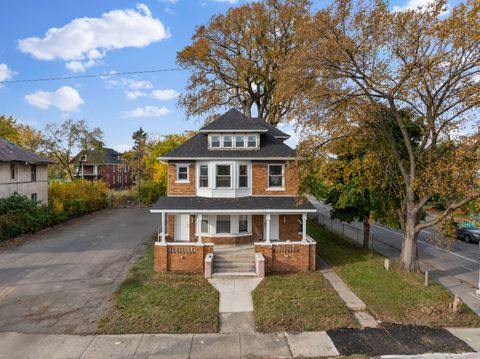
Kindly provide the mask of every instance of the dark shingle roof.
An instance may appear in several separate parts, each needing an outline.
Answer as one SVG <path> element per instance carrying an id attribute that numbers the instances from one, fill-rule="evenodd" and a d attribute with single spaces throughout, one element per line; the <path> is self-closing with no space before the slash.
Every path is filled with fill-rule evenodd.
<path id="1" fill-rule="evenodd" d="M 0 161 L 7 162 L 14 161 L 34 163 L 44 164 L 55 163 L 55 162 L 51 160 L 38 155 L 35 153 L 27 150 L 11 142 L 7 141 L 3 139 L 0 139 Z"/>
<path id="2" fill-rule="evenodd" d="M 290 135 L 282 131 L 276 127 L 265 121 L 259 121 L 266 129 L 267 127 L 268 132 L 274 136 L 274 137 L 287 139 L 291 137 Z"/>
<path id="3" fill-rule="evenodd" d="M 297 152 L 269 133 L 262 134 L 260 141 L 260 148 L 254 150 L 244 149 L 246 150 L 234 149 L 208 149 L 208 136 L 204 133 L 199 133 L 191 138 L 181 145 L 161 157 L 163 159 L 179 159 L 183 158 L 188 159 L 217 158 L 295 158 Z"/>
<path id="4" fill-rule="evenodd" d="M 223 131 L 244 131 L 265 132 L 268 130 L 262 125 L 262 121 L 257 120 L 249 117 L 243 114 L 239 111 L 235 109 L 231 109 L 225 113 L 215 120 L 209 124 L 201 128 L 198 132 Z"/>
<path id="5" fill-rule="evenodd" d="M 84 164 L 121 164 L 122 162 L 121 158 L 121 154 L 111 148 L 103 148 L 102 150 L 98 150 L 90 151 L 87 155 L 87 160 Z M 86 152 L 82 150 L 82 151 L 77 154 L 72 161 L 74 163 L 80 162 L 80 157 Z M 117 157 L 120 156 L 120 159 Z"/>
<path id="6" fill-rule="evenodd" d="M 307 200 L 303 198 L 278 196 L 265 197 L 261 196 L 254 196 L 231 198 L 190 197 L 170 197 L 162 196 L 153 206 L 152 210 L 184 210 L 188 211 L 203 210 L 239 210 L 243 211 L 252 210 L 298 210 L 315 211 L 315 207 Z"/>

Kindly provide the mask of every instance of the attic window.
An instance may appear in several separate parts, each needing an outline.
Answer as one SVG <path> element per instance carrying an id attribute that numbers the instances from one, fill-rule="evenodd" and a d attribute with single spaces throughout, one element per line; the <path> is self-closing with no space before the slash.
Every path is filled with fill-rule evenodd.
<path id="1" fill-rule="evenodd" d="M 220 148 L 221 144 L 220 138 L 221 139 L 220 135 L 212 135 L 211 138 L 211 147 L 214 148 Z"/>
<path id="2" fill-rule="evenodd" d="M 256 148 L 257 146 L 257 136 L 255 135 L 249 135 L 247 140 L 247 144 L 249 148 Z"/>

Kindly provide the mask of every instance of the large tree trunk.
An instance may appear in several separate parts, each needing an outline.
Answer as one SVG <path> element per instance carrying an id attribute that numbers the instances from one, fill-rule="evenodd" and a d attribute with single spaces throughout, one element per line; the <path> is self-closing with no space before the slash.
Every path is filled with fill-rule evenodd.
<path id="1" fill-rule="evenodd" d="M 363 243 L 362 247 L 364 250 L 368 250 L 369 248 L 370 227 L 370 220 L 369 216 L 365 216 L 363 222 Z"/>
<path id="2" fill-rule="evenodd" d="M 413 208 L 413 204 L 406 204 L 406 212 L 404 213 L 403 230 L 403 238 L 401 251 L 400 256 L 400 270 L 411 272 L 416 272 L 420 270 L 419 266 L 418 257 L 417 243 L 418 233 L 415 229 L 417 223 L 418 217 L 417 213 Z"/>

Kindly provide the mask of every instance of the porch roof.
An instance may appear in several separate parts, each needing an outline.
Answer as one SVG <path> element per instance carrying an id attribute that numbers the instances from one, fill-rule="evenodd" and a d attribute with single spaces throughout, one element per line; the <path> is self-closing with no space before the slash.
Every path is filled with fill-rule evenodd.
<path id="1" fill-rule="evenodd" d="M 299 213 L 316 212 L 315 207 L 307 200 L 303 198 L 283 196 L 252 196 L 232 198 L 187 197 L 181 196 L 163 196 L 156 202 L 151 210 L 151 213 L 159 213 L 163 212 L 176 213 L 214 213 L 218 212 L 227 213 Z"/>

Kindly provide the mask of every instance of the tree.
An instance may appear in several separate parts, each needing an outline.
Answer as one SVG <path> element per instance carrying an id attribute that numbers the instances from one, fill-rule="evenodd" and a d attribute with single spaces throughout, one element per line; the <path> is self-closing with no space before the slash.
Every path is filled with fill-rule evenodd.
<path id="1" fill-rule="evenodd" d="M 141 184 L 142 168 L 142 164 L 146 150 L 147 140 L 147 133 L 141 128 L 133 133 L 132 138 L 134 141 L 133 152 L 134 150 L 134 160 L 136 160 L 137 166 L 138 192 L 138 205 L 141 206 Z"/>
<path id="2" fill-rule="evenodd" d="M 351 114 L 365 114 L 366 119 L 381 106 L 385 106 L 392 114 L 402 140 L 400 147 L 394 136 L 394 127 L 380 117 L 375 124 L 388 147 L 385 159 L 394 163 L 399 173 L 397 183 L 401 205 L 398 217 L 403 233 L 400 266 L 403 271 L 418 271 L 417 238 L 420 231 L 444 221 L 452 212 L 480 196 L 477 176 L 479 135 L 478 130 L 462 135 L 457 130 L 467 125 L 471 115 L 480 104 L 479 78 L 480 70 L 480 5 L 478 1 L 471 0 L 453 7 L 445 14 L 446 1 L 435 1 L 424 9 L 401 12 L 390 12 L 382 0 L 370 3 L 338 0 L 302 25 L 295 57 L 283 76 L 283 92 L 292 91 L 301 96 L 301 105 L 297 114 L 300 123 L 316 134 L 320 143 L 333 141 L 352 130 Z M 436 218 L 422 221 L 426 203 L 438 193 L 447 200 L 446 210 Z M 421 135 L 417 149 L 409 137 L 406 120 L 400 112 L 407 107 L 420 121 Z"/>
<path id="3" fill-rule="evenodd" d="M 16 144 L 28 150 L 33 152 L 37 152 L 41 149 L 42 137 L 41 132 L 36 130 L 31 126 L 19 123 L 12 116 L 6 117 L 2 115 L 0 118 L 0 137 L 6 140 Z"/>
<path id="4" fill-rule="evenodd" d="M 278 124 L 294 105 L 290 98 L 280 99 L 277 87 L 278 76 L 282 68 L 289 59 L 296 46 L 295 37 L 296 24 L 308 15 L 310 4 L 309 0 L 264 0 L 257 2 L 249 3 L 229 10 L 226 15 L 215 15 L 207 25 L 198 27 L 192 38 L 192 43 L 177 54 L 177 62 L 183 67 L 191 70 L 187 91 L 180 99 L 180 105 L 185 108 L 189 116 L 198 116 L 213 112 L 227 106 L 236 107 L 248 116 L 252 116 L 252 108 L 256 109 L 258 117 L 274 125 Z"/>
<path id="5" fill-rule="evenodd" d="M 103 134 L 99 128 L 89 129 L 85 120 L 80 120 L 76 121 L 69 119 L 60 124 L 54 123 L 47 124 L 45 131 L 45 135 L 42 146 L 47 154 L 56 159 L 72 181 L 74 180 L 73 167 L 71 161 L 73 159 L 74 151 L 82 150 L 91 151 L 94 146 L 103 146 L 102 140 Z"/>
<path id="6" fill-rule="evenodd" d="M 98 127 L 91 129 L 88 126 L 85 120 L 81 120 L 75 123 L 77 137 L 78 147 L 81 153 L 88 156 L 92 151 L 100 152 L 103 151 L 103 131 Z M 85 157 L 81 156 L 77 172 L 77 177 L 79 177 L 84 158 Z"/>

